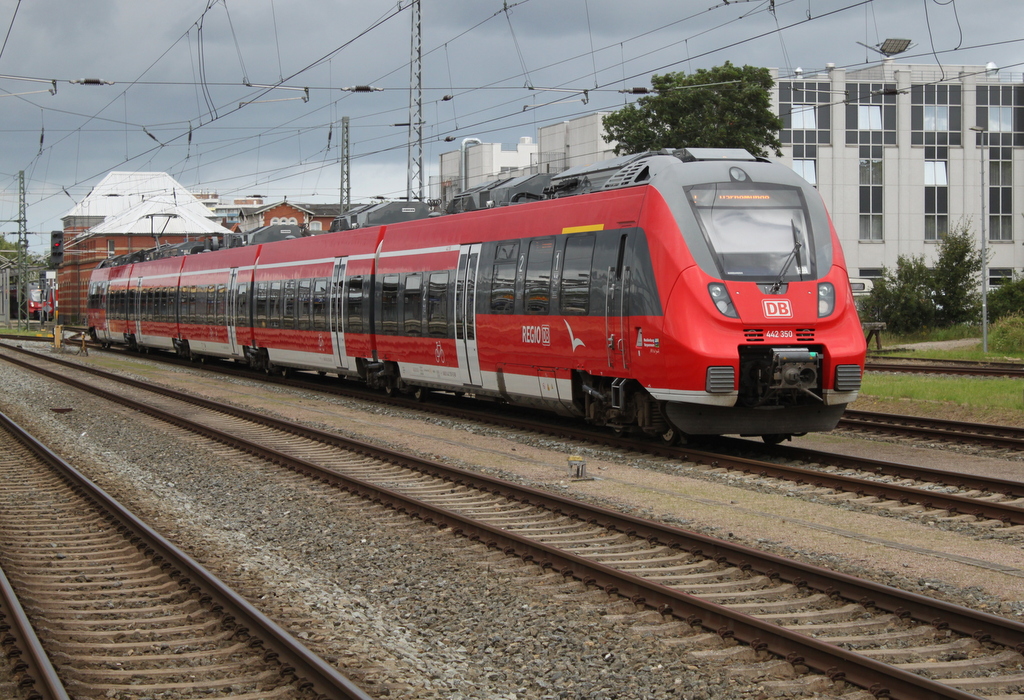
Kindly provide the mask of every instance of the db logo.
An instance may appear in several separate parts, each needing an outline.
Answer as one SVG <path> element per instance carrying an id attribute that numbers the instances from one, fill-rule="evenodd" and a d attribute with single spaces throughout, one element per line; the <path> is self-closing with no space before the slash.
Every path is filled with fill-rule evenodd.
<path id="1" fill-rule="evenodd" d="M 793 316 L 793 313 L 790 301 L 785 299 L 763 299 L 762 302 L 765 318 L 789 318 Z"/>

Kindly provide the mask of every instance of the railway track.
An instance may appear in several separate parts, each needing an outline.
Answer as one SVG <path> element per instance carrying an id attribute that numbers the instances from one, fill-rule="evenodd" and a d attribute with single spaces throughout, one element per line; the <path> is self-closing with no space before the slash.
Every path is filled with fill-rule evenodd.
<path id="1" fill-rule="evenodd" d="M 1024 429 L 1011 426 L 1003 426 L 900 415 L 847 410 L 840 421 L 838 428 L 889 435 L 898 435 L 971 445 L 977 445 L 1017 451 L 1024 448 Z"/>
<path id="2" fill-rule="evenodd" d="M 862 499 L 862 505 L 880 507 L 920 506 L 922 518 L 937 510 L 941 516 L 961 515 L 984 522 L 993 521 L 1016 526 L 1024 525 L 1024 482 L 967 475 L 791 447 L 763 445 L 749 441 L 723 438 L 709 442 L 704 449 L 694 445 L 672 446 L 637 438 L 617 437 L 603 430 L 589 428 L 573 421 L 539 420 L 524 416 L 524 412 L 489 410 L 489 406 L 466 407 L 464 402 L 444 401 L 442 396 L 429 403 L 401 397 L 387 397 L 361 387 L 292 377 L 285 379 L 274 377 L 273 381 L 310 390 L 337 394 L 427 411 L 463 420 L 480 421 L 561 438 L 596 443 L 648 455 L 673 458 L 709 467 L 851 493 Z M 1024 432 L 1007 427 L 1001 437 L 996 427 L 953 423 L 953 428 L 942 428 L 943 421 L 924 421 L 924 430 L 910 435 L 945 441 L 983 442 L 1002 448 L 1017 446 L 1012 434 Z M 868 418 L 879 417 L 879 421 L 863 421 L 861 430 L 887 433 L 900 428 L 899 423 L 913 427 L 915 418 L 864 413 Z M 235 376 L 252 377 L 250 371 L 205 364 L 205 368 Z M 104 371 L 61 360 L 65 366 L 104 376 Z M 44 360 L 57 361 L 55 357 L 40 355 Z M 193 363 L 181 361 L 182 366 L 195 367 Z"/>
<path id="3" fill-rule="evenodd" d="M 679 646 L 719 644 L 725 653 L 755 661 L 770 653 L 796 669 L 804 667 L 871 689 L 877 696 L 899 698 L 970 698 L 977 694 L 1013 694 L 1024 682 L 1019 664 L 1024 663 L 1024 625 L 701 535 L 583 504 L 555 495 L 346 440 L 333 435 L 200 400 L 205 409 L 158 408 L 168 400 L 151 396 L 135 407 L 201 433 L 341 487 L 550 570 L 552 582 L 582 597 L 585 586 L 624 596 L 653 615 L 649 621 L 669 626 L 664 632 Z"/>
<path id="4" fill-rule="evenodd" d="M 967 376 L 1024 378 L 1024 364 L 1007 362 L 980 362 L 964 360 L 945 360 L 941 361 L 892 356 L 892 357 L 869 359 L 865 365 L 865 371 L 942 375 L 960 375 Z"/>
<path id="5" fill-rule="evenodd" d="M 26 697 L 50 700 L 65 698 L 155 697 L 203 698 L 228 693 L 237 698 L 338 698 L 370 700 L 365 694 L 184 554 L 7 418 L 0 413 L 0 588 L 5 652 L 18 658 L 16 673 Z"/>

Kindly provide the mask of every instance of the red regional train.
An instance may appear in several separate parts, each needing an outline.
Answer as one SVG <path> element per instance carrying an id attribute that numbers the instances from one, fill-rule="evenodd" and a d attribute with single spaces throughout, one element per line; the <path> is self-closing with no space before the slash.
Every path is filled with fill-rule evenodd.
<path id="1" fill-rule="evenodd" d="M 109 259 L 91 275 L 88 304 L 90 330 L 98 341 L 174 351 L 184 356 L 229 358 L 266 371 L 309 370 L 357 379 L 377 388 L 418 395 L 435 390 L 478 396 L 582 418 L 620 432 L 643 432 L 671 442 L 681 435 L 742 434 L 776 442 L 805 432 L 831 430 L 860 389 L 866 347 L 837 236 L 818 192 L 789 168 L 734 149 L 691 149 L 632 155 L 561 173 L 500 181 L 462 194 L 456 213 L 362 225 L 354 213 L 324 234 L 267 242 L 239 240 L 182 246 Z"/>

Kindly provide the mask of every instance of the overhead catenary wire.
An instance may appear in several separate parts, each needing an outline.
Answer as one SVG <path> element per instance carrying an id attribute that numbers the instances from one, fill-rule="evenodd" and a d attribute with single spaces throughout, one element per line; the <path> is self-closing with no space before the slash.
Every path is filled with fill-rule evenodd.
<path id="1" fill-rule="evenodd" d="M 452 116 L 446 120 L 446 124 L 431 125 L 435 129 L 434 140 L 440 140 L 442 132 L 452 129 L 465 131 L 471 129 L 481 128 L 491 131 L 501 128 L 514 128 L 518 124 L 524 125 L 533 122 L 535 116 L 531 115 L 528 121 L 516 115 L 521 114 L 522 96 L 507 100 L 498 100 L 496 104 L 492 103 L 478 110 L 464 111 L 460 107 L 456 113 L 456 102 L 459 98 L 452 100 Z M 199 132 L 208 133 L 219 128 L 214 122 L 222 122 L 222 119 L 213 119 L 197 126 L 188 124 L 186 119 L 181 119 L 177 121 L 167 121 L 168 130 L 161 133 L 152 123 L 144 124 L 134 124 L 134 128 L 141 129 L 147 126 L 147 131 L 155 137 L 159 137 L 159 141 L 165 144 L 165 149 L 175 148 L 175 129 L 178 129 L 177 140 L 182 147 L 181 152 L 186 161 L 190 154 L 209 153 L 207 149 L 207 139 L 199 136 Z M 616 82 L 624 84 L 630 79 L 643 75 L 650 71 L 649 66 L 643 66 L 644 72 L 638 72 L 641 62 L 652 63 L 652 61 L 645 60 L 643 56 L 653 56 L 657 50 L 663 50 L 667 47 L 656 47 L 638 57 L 630 58 L 630 65 L 635 66 L 635 70 L 628 75 L 624 69 L 626 63 L 622 59 L 623 41 L 612 43 L 620 53 L 620 59 L 617 64 L 620 75 L 616 77 Z M 361 140 L 360 144 L 366 144 L 365 153 L 355 154 L 354 158 L 363 158 L 404 148 L 404 143 L 397 143 L 393 145 L 386 145 L 389 138 L 394 140 L 394 135 L 383 134 L 369 137 L 365 141 Z M 588 88 L 595 93 L 607 88 L 596 87 L 600 81 L 596 57 L 601 49 L 594 51 L 593 38 L 591 35 L 590 50 L 580 55 L 589 57 L 589 69 L 585 78 Z M 454 87 L 455 82 L 449 73 L 448 85 L 443 88 L 445 94 L 452 94 L 459 91 L 465 90 L 465 94 L 487 90 L 513 90 L 519 86 L 483 85 L 469 85 L 464 88 Z M 253 126 L 251 135 L 242 137 L 236 141 L 239 145 L 243 144 L 245 138 L 253 138 L 258 133 L 263 136 L 262 145 L 267 148 L 269 143 L 268 135 L 284 127 L 292 118 L 267 126 Z M 194 84 L 199 86 L 209 94 L 215 94 L 214 87 L 220 84 L 208 80 L 209 74 L 206 69 L 213 66 L 206 66 L 201 74 L 197 73 L 198 80 Z M 526 66 L 524 59 L 519 65 L 523 71 L 519 77 L 532 81 L 540 79 L 534 77 L 544 67 Z M 138 153 L 128 158 L 130 154 L 126 153 L 125 161 L 149 158 L 152 162 L 157 156 L 152 150 L 140 149 Z M 317 129 L 326 130 L 334 120 L 324 119 L 320 123 L 299 126 L 302 132 L 306 132 Z M 117 124 L 119 120 L 109 119 L 101 114 L 102 110 L 92 115 L 88 115 L 91 123 L 95 124 L 101 121 Z M 355 118 L 361 124 L 354 124 L 353 128 L 372 128 L 373 116 L 368 118 L 361 115 Z M 719 45 L 707 51 L 687 57 L 693 60 L 697 60 L 701 57 L 723 49 Z M 294 162 L 301 166 L 302 161 L 310 159 L 307 154 L 297 154 Z M 132 86 L 148 84 L 161 84 L 156 81 L 148 82 L 141 79 L 131 82 Z M 503 8 L 493 15 L 504 15 L 506 22 L 511 25 L 507 9 Z M 781 32 L 800 23 L 794 23 L 780 27 L 776 27 L 774 31 Z M 436 50 L 449 50 L 447 42 L 440 42 Z M 552 64 L 563 63 L 573 60 L 574 56 L 553 62 Z M 199 56 L 199 48 L 193 46 L 190 56 Z M 594 104 L 593 109 L 605 108 L 612 105 L 606 104 Z M 672 23 L 667 23 L 647 32 L 649 34 L 671 24 L 676 24 Z M 206 58 L 209 58 L 210 42 L 206 42 Z M 194 132 L 197 138 L 191 143 L 186 142 Z M 225 104 L 214 104 L 218 111 L 225 108 Z M 743 40 L 752 41 L 765 35 L 759 35 Z M 319 61 L 330 60 L 330 54 L 326 54 Z M 195 38 L 195 29 L 188 35 L 191 40 Z M 616 92 L 619 85 L 615 84 L 615 90 L 608 88 L 609 93 Z M 374 143 L 381 143 L 383 148 L 373 148 Z M 264 170 L 257 169 L 260 178 L 263 178 Z M 207 8 L 215 7 L 216 2 L 209 2 Z M 386 110 L 382 110 L 375 113 L 379 115 L 387 114 Z M 559 119 L 562 114 L 552 115 L 552 119 Z M 726 46 L 737 46 L 738 42 L 732 42 Z M 64 132 L 60 130 L 55 130 L 58 137 Z M 570 84 L 576 78 L 570 78 L 565 79 Z M 72 110 L 66 110 L 62 113 L 73 114 Z M 207 116 L 213 116 L 208 110 L 204 110 Z M 303 114 L 307 116 L 316 112 L 310 111 Z M 404 66 L 397 66 L 395 70 L 402 70 Z M 78 135 L 81 141 L 82 132 L 78 131 Z M 285 85 L 288 81 L 281 81 L 280 85 Z M 209 143 L 215 143 L 217 139 L 211 139 Z M 515 37 L 514 41 L 518 44 L 519 37 Z M 315 66 L 318 62 L 314 62 L 309 66 Z M 48 148 L 57 144 L 47 144 Z M 393 120 L 380 120 L 386 123 Z M 238 129 L 238 126 L 231 126 L 232 129 Z M 298 70 L 293 76 L 301 74 Z M 447 63 L 450 70 L 450 59 Z M 240 55 L 240 65 L 244 66 L 241 60 Z M 589 87 L 592 82 L 595 87 Z M 319 88 L 309 86 L 314 90 Z M 515 29 L 511 28 L 514 36 Z M 807 22 L 807 18 L 800 21 Z M 616 94 L 616 101 L 620 100 Z M 463 123 L 467 119 L 472 121 Z M 230 158 L 225 155 L 226 161 Z M 250 78 L 246 73 L 245 78 Z M 784 3 L 776 3 L 780 6 Z M 233 39 L 237 42 L 237 36 Z M 679 64 L 667 64 L 673 66 Z M 329 85 L 326 89 L 332 89 Z M 192 151 L 192 145 L 196 150 Z M 856 6 L 863 4 L 859 2 Z M 337 102 L 333 101 L 332 106 Z M 653 70 L 662 70 L 657 68 Z"/>

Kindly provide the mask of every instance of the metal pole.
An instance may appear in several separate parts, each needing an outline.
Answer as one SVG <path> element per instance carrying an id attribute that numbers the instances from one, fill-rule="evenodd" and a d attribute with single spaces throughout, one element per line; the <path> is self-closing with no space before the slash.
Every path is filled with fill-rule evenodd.
<path id="1" fill-rule="evenodd" d="M 18 271 L 18 292 L 17 296 L 18 310 L 18 330 L 22 329 L 21 321 L 23 316 L 23 301 L 27 312 L 27 285 L 28 281 L 27 258 L 27 218 L 25 200 L 25 192 L 24 171 L 19 171 L 19 198 L 18 221 L 18 253 L 17 257 Z M 26 313 L 25 320 L 25 330 L 29 329 L 30 323 Z"/>
<path id="2" fill-rule="evenodd" d="M 412 25 L 410 74 L 408 145 L 407 184 L 407 201 L 424 201 L 423 158 L 423 123 L 422 100 L 422 37 L 420 0 L 412 0 L 410 7 L 412 11 Z"/>
<path id="3" fill-rule="evenodd" d="M 345 214 L 351 206 L 350 174 L 349 133 L 349 116 L 343 116 L 341 123 L 341 131 L 339 140 L 340 146 L 341 175 L 340 196 L 340 210 L 339 215 Z"/>
<path id="4" fill-rule="evenodd" d="M 986 224 L 987 219 L 986 204 L 987 197 L 986 184 L 986 164 L 988 145 L 988 129 L 983 126 L 969 127 L 979 133 L 980 146 L 981 150 L 980 157 L 981 213 L 980 240 L 982 320 L 982 338 L 983 352 L 988 353 L 987 295 L 988 282 L 987 277 L 987 257 Z"/>

